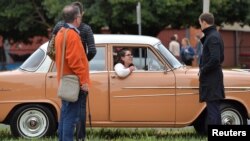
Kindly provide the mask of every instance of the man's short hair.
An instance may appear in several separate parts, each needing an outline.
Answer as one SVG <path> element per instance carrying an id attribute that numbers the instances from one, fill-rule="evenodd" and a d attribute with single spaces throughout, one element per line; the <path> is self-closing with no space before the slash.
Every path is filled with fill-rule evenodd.
<path id="1" fill-rule="evenodd" d="M 83 6 L 81 2 L 77 1 L 76 2 L 72 2 L 71 5 L 79 7 L 80 13 L 83 14 L 84 12 Z"/>
<path id="2" fill-rule="evenodd" d="M 81 14 L 80 11 L 79 7 L 78 6 L 68 5 L 64 7 L 63 12 L 63 17 L 65 22 L 68 23 L 72 23 L 77 17 L 77 16 Z"/>
<path id="3" fill-rule="evenodd" d="M 214 25 L 214 18 L 213 14 L 209 13 L 202 13 L 199 18 L 201 21 L 205 21 L 206 23 L 210 25 Z"/>

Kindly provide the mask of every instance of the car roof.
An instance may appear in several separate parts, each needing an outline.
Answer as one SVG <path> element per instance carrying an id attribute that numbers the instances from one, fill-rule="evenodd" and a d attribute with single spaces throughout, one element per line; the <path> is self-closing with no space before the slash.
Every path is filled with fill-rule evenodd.
<path id="1" fill-rule="evenodd" d="M 161 41 L 158 38 L 149 36 L 139 35 L 135 35 L 111 34 L 94 34 L 95 44 L 105 44 L 109 43 L 118 44 L 148 44 L 154 46 L 154 45 L 159 43 Z M 46 52 L 47 48 L 48 42 L 41 46 L 41 49 L 45 50 Z"/>
<path id="2" fill-rule="evenodd" d="M 96 34 L 95 36 L 94 34 L 95 42 L 96 44 L 107 43 L 122 43 L 120 44 L 124 43 L 137 44 L 148 44 L 153 46 L 154 45 L 160 42 L 160 40 L 154 37 L 147 36 L 141 35 L 134 35 L 112 34 Z"/>

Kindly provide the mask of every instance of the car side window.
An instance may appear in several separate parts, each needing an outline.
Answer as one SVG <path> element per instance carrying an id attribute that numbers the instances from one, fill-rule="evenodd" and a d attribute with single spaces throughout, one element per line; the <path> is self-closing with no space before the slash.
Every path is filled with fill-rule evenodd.
<path id="1" fill-rule="evenodd" d="M 135 65 L 136 69 L 137 70 L 154 71 L 159 71 L 164 70 L 164 66 L 157 57 L 152 51 L 150 48 L 146 47 L 126 47 L 122 46 L 124 47 L 114 47 L 113 50 L 114 54 L 113 52 L 114 57 L 113 55 L 114 63 L 116 59 L 117 50 L 118 51 L 123 48 L 127 48 L 131 50 L 133 57 L 133 64 Z M 115 66 L 115 63 L 114 64 Z"/>
<path id="2" fill-rule="evenodd" d="M 105 61 L 106 63 L 105 52 L 105 47 L 96 47 L 97 51 L 96 55 L 95 56 L 89 63 L 90 69 L 89 67 L 90 71 L 105 71 L 106 69 L 106 65 Z M 52 69 L 52 72 L 56 72 L 56 67 L 55 62 Z"/>
<path id="3" fill-rule="evenodd" d="M 106 53 L 105 48 L 106 47 L 97 47 L 96 50 L 97 48 L 97 52 L 94 58 L 90 61 L 89 66 L 90 64 L 90 70 L 93 71 L 105 71 L 106 69 L 105 65 L 106 67 L 105 61 L 106 63 L 105 51 Z"/>

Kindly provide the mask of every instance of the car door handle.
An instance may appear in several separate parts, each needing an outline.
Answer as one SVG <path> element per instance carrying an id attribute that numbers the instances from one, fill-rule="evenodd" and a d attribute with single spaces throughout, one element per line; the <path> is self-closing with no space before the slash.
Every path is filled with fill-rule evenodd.
<path id="1" fill-rule="evenodd" d="M 113 79 L 117 77 L 114 75 L 112 75 L 111 78 L 113 78 Z"/>
<path id="2" fill-rule="evenodd" d="M 48 78 L 55 78 L 57 77 L 53 75 L 49 75 L 51 76 L 48 76 Z"/>

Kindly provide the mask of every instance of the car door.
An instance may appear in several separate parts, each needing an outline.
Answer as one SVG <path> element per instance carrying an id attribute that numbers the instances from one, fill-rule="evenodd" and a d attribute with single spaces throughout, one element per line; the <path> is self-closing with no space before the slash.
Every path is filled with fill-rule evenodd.
<path id="1" fill-rule="evenodd" d="M 107 80 L 108 82 L 107 59 L 107 49 L 105 44 L 101 44 L 103 45 L 96 45 L 97 53 L 93 59 L 89 62 L 90 70 L 90 78 L 91 84 L 89 87 L 89 100 L 91 113 L 93 122 L 98 121 L 108 121 L 109 119 L 109 104 L 108 85 Z M 60 100 L 57 96 L 57 92 L 58 84 L 56 77 L 56 68 L 54 63 L 51 70 L 48 74 L 47 77 L 47 83 L 46 81 L 47 87 L 47 97 L 56 101 L 57 101 L 59 104 Z"/>
<path id="2" fill-rule="evenodd" d="M 123 121 L 146 122 L 173 122 L 175 119 L 175 77 L 172 71 L 166 72 L 166 65 L 156 51 L 152 47 L 148 46 L 135 46 L 113 45 L 111 49 L 114 55 L 113 59 L 117 57 L 115 55 L 117 50 L 125 47 L 131 49 L 133 56 L 133 62 L 137 69 L 133 72 L 126 78 L 120 78 L 111 67 L 110 73 L 110 117 L 111 121 Z"/>
<path id="3" fill-rule="evenodd" d="M 109 121 L 109 94 L 108 71 L 107 66 L 108 68 L 108 60 L 107 53 L 108 53 L 106 44 L 98 44 L 100 45 L 96 45 L 97 53 L 94 58 L 90 61 L 89 66 L 90 64 L 90 78 L 91 84 L 89 92 L 89 96 L 90 108 L 93 122 L 104 122 Z"/>

